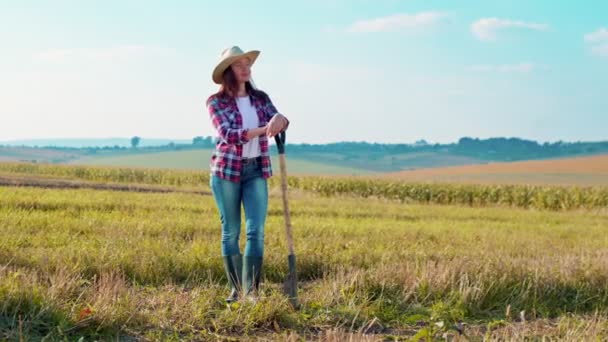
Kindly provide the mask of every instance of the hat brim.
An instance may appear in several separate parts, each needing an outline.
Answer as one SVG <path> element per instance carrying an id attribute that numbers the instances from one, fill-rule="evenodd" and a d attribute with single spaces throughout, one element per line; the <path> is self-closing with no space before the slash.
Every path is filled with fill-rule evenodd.
<path id="1" fill-rule="evenodd" d="M 249 57 L 252 66 L 260 54 L 260 50 L 252 50 L 238 55 L 233 55 L 222 60 L 214 69 L 212 76 L 213 81 L 217 84 L 222 84 L 224 71 L 235 61 L 243 57 Z"/>

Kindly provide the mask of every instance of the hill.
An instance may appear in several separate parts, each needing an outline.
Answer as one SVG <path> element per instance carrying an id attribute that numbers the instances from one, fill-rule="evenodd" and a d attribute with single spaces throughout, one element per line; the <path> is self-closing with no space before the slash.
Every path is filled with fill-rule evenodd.
<path id="1" fill-rule="evenodd" d="M 209 161 L 212 153 L 212 149 L 198 149 L 197 150 L 175 151 L 133 154 L 126 154 L 121 156 L 87 157 L 70 161 L 69 164 L 76 164 L 108 166 L 120 166 L 158 168 L 179 169 L 199 169 L 205 172 L 209 169 Z M 376 173 L 369 170 L 360 169 L 329 163 L 317 162 L 311 160 L 287 157 L 288 169 L 289 174 L 310 175 L 369 175 Z M 272 158 L 272 164 L 276 173 L 278 174 L 278 159 L 274 155 Z"/>
<path id="2" fill-rule="evenodd" d="M 430 144 L 423 140 L 412 144 L 386 144 L 363 142 L 343 142 L 324 144 L 288 144 L 287 151 L 290 172 L 298 174 L 333 175 L 374 175 L 380 173 L 392 173 L 410 170 L 450 167 L 530 160 L 548 160 L 604 154 L 608 154 L 608 142 L 569 142 L 539 143 L 535 141 L 516 138 L 498 138 L 482 139 L 463 137 L 458 142 L 449 144 Z M 51 146 L 34 147 L 28 146 L 0 146 L 0 160 L 53 163 L 134 166 L 186 169 L 207 169 L 211 151 L 214 147 L 214 139 L 210 137 L 196 137 L 189 143 L 176 143 L 172 141 L 165 145 L 151 146 L 145 145 L 146 139 L 141 139 L 141 144 L 136 147 L 118 146 L 63 147 Z M 562 175 L 556 178 L 551 174 L 544 178 L 536 173 L 531 175 L 525 174 L 514 175 L 525 181 L 530 181 L 534 177 L 542 177 L 541 182 L 547 181 L 560 183 L 571 182 Z M 508 180 L 510 176 L 495 175 L 484 180 L 482 176 L 476 176 L 472 180 L 497 181 Z M 459 175 L 458 181 L 466 180 L 471 176 Z M 593 178 L 597 175 L 583 182 L 597 183 Z M 271 145 L 271 153 L 276 155 L 276 148 Z M 578 182 L 577 175 L 570 177 Z M 416 172 L 410 177 L 418 177 Z M 450 182 L 454 178 L 447 178 Z"/>
<path id="3" fill-rule="evenodd" d="M 121 137 L 117 137 L 115 138 L 80 138 L 46 139 L 36 139 L 0 141 L 0 145 L 9 146 L 47 147 L 59 147 L 82 148 L 101 146 L 108 146 L 131 147 L 131 138 Z M 138 146 L 156 146 L 170 144 L 168 143 L 181 144 L 190 143 L 192 140 L 178 139 L 146 138 L 148 139 L 142 139 Z"/>

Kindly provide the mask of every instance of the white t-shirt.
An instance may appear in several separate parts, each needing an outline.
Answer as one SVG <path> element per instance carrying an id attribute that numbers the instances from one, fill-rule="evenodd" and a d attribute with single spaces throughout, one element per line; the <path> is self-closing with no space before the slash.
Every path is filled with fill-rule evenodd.
<path id="1" fill-rule="evenodd" d="M 257 128 L 259 125 L 259 121 L 256 110 L 251 101 L 249 96 L 245 96 L 243 97 L 236 97 L 236 102 L 240 113 L 242 117 L 243 124 L 243 128 L 249 129 L 253 128 Z M 251 139 L 243 145 L 243 149 L 242 158 L 251 158 L 256 157 L 261 155 L 261 152 L 259 144 L 259 139 L 260 138 L 256 137 Z"/>

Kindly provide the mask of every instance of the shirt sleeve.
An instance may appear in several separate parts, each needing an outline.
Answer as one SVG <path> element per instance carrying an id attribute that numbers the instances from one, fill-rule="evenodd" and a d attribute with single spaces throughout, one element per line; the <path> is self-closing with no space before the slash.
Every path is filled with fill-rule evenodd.
<path id="1" fill-rule="evenodd" d="M 240 129 L 231 128 L 230 121 L 226 115 L 224 115 L 218 105 L 217 100 L 211 100 L 207 105 L 207 107 L 210 117 L 211 122 L 221 141 L 226 143 L 235 145 L 248 143 L 249 139 L 247 137 L 248 129 L 238 128 Z"/>

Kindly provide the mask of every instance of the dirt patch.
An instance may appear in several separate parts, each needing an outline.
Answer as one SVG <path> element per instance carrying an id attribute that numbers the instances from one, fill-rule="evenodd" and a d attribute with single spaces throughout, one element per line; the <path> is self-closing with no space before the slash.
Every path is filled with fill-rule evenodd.
<path id="1" fill-rule="evenodd" d="M 204 195 L 211 195 L 209 191 L 190 189 L 182 189 L 174 187 L 166 187 L 146 185 L 142 185 L 130 183 L 126 184 L 116 183 L 106 183 L 77 180 L 29 177 L 27 176 L 6 176 L 0 175 L 0 186 L 8 186 L 31 187 L 66 189 L 85 189 L 108 190 L 119 191 L 142 192 L 167 193 L 175 192 L 184 193 L 188 193 Z"/>

